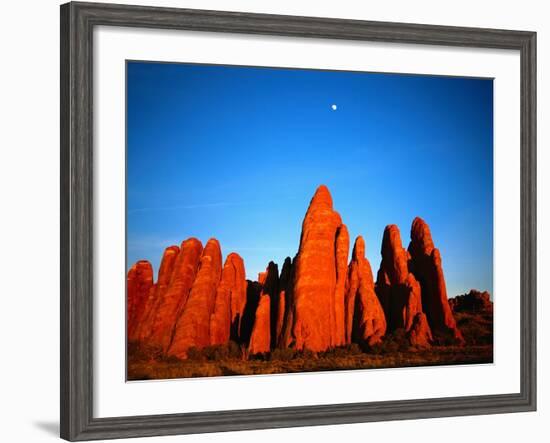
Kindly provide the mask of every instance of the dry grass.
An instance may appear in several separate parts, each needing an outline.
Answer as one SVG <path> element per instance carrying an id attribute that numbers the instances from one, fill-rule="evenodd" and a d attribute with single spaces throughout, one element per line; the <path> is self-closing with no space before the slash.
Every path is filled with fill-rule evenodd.
<path id="1" fill-rule="evenodd" d="M 460 312 L 455 314 L 455 318 L 460 329 L 467 343 L 478 345 L 488 345 L 493 343 L 493 313 L 476 313 Z"/>
<path id="2" fill-rule="evenodd" d="M 489 363 L 493 362 L 493 348 L 491 344 L 460 346 L 436 346 L 428 350 L 406 349 L 392 349 L 363 351 L 354 345 L 316 354 L 309 352 L 303 353 L 292 350 L 277 350 L 272 353 L 249 360 L 243 360 L 237 353 L 235 348 L 229 351 L 213 347 L 202 352 L 194 351 L 193 358 L 185 360 L 169 359 L 134 346 L 129 346 L 128 365 L 128 380 L 142 380 L 239 375 L 268 374 L 342 370 L 464 364 Z"/>
<path id="3" fill-rule="evenodd" d="M 454 315 L 466 341 L 466 346 L 440 345 L 427 349 L 410 348 L 405 330 L 396 330 L 386 336 L 381 344 L 371 348 L 361 348 L 355 344 L 337 348 L 317 354 L 310 351 L 297 351 L 293 349 L 278 349 L 264 355 L 248 356 L 245 348 L 231 342 L 225 346 L 211 346 L 201 349 L 192 349 L 188 351 L 189 358 L 185 360 L 164 356 L 160 350 L 133 343 L 128 344 L 128 380 L 169 379 L 178 378 L 287 373 L 361 369 L 489 363 L 493 363 L 493 319 L 492 312 L 458 312 Z M 438 339 L 438 344 L 445 344 L 445 339 Z"/>

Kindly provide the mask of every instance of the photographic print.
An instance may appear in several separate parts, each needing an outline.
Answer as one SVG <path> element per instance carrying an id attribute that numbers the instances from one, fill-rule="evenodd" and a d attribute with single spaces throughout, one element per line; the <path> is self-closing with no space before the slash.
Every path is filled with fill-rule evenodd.
<path id="1" fill-rule="evenodd" d="M 126 143 L 127 380 L 141 380 L 489 363 L 493 360 L 493 79 L 481 78 L 136 61 L 127 61 Z"/>

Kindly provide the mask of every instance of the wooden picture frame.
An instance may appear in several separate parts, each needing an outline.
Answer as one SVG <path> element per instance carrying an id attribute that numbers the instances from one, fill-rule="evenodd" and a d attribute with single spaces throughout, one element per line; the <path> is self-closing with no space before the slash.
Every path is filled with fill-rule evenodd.
<path id="1" fill-rule="evenodd" d="M 87 3 L 69 3 L 61 6 L 61 314 L 61 437 L 70 441 L 274 428 L 452 416 L 532 411 L 536 409 L 536 33 L 531 32 L 303 17 Z M 520 302 L 521 308 L 521 388 L 518 394 L 507 394 L 277 408 L 102 418 L 93 417 L 93 211 L 92 76 L 93 28 L 98 25 L 259 34 L 308 38 L 340 39 L 485 48 L 512 49 L 521 52 L 521 284 Z"/>

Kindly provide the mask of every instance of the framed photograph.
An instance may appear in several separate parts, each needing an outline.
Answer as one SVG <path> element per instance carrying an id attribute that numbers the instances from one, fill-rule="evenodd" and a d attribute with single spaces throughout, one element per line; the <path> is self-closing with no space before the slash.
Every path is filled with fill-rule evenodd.
<path id="1" fill-rule="evenodd" d="M 61 5 L 61 437 L 71 441 L 529 411 L 536 410 L 536 34 L 532 32 L 87 3 Z"/>

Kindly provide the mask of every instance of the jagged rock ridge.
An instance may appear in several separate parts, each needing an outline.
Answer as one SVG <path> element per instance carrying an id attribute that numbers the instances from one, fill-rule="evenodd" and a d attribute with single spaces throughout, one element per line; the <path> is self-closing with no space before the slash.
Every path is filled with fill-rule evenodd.
<path id="1" fill-rule="evenodd" d="M 313 196 L 303 221 L 299 249 L 294 259 L 286 257 L 280 273 L 277 264 L 270 262 L 257 281 L 246 280 L 244 260 L 235 252 L 229 253 L 222 267 L 222 251 L 218 241 L 212 237 L 204 247 L 198 239 L 189 238 L 179 246 L 169 246 L 164 252 L 156 283 L 150 262 L 141 260 L 132 266 L 127 275 L 127 321 L 128 339 L 156 347 L 165 354 L 187 359 L 190 349 L 227 344 L 231 341 L 239 345 L 245 355 L 266 354 L 277 348 L 289 348 L 318 352 L 353 343 L 369 347 L 380 345 L 387 333 L 403 329 L 411 345 L 420 348 L 430 347 L 434 342 L 462 344 L 464 340 L 453 316 L 453 311 L 472 304 L 486 308 L 489 297 L 487 293 L 473 293 L 453 301 L 452 307 L 448 302 L 440 252 L 435 246 L 428 225 L 418 217 L 413 221 L 408 249 L 403 248 L 399 228 L 389 224 L 384 231 L 381 250 L 382 259 L 375 282 L 370 264 L 365 255 L 365 242 L 361 236 L 356 238 L 349 264 L 350 237 L 347 228 L 333 206 L 333 201 L 327 186 L 320 186 Z"/>
<path id="2" fill-rule="evenodd" d="M 482 292 L 472 289 L 466 294 L 460 295 L 449 299 L 450 306 L 453 312 L 462 312 L 483 313 L 485 312 L 492 313 L 493 309 L 493 303 L 490 298 L 490 294 L 486 291 Z"/>

